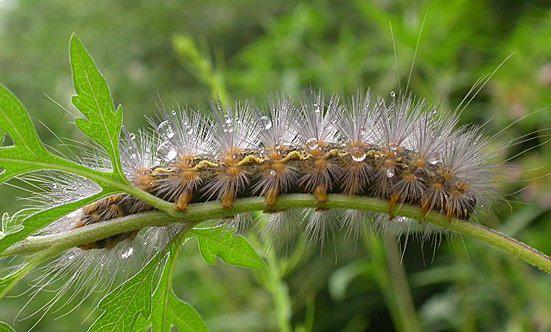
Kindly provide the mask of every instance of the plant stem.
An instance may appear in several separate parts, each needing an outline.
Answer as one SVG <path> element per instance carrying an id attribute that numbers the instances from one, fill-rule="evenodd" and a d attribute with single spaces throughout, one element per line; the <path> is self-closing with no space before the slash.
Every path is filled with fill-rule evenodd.
<path id="1" fill-rule="evenodd" d="M 66 249 L 105 238 L 112 235 L 153 226 L 161 226 L 176 222 L 196 224 L 203 221 L 233 216 L 237 214 L 264 210 L 268 208 L 262 197 L 237 199 L 231 208 L 222 208 L 218 202 L 212 202 L 192 204 L 186 212 L 168 213 L 158 211 L 127 216 L 52 235 L 30 237 L 20 242 L 3 252 L 0 256 L 31 253 L 53 246 Z M 436 212 L 430 212 L 425 216 L 419 207 L 403 204 L 393 211 L 394 215 L 415 219 L 422 223 L 431 223 L 439 226 L 477 239 L 502 250 L 511 256 L 516 257 L 551 274 L 551 258 L 521 242 L 481 225 L 456 219 L 450 219 Z M 365 197 L 354 197 L 337 194 L 329 195 L 328 203 L 319 203 L 312 194 L 292 194 L 281 196 L 274 208 L 282 210 L 292 208 L 329 208 L 352 209 L 383 213 L 387 213 L 389 209 L 389 202 L 381 199 Z"/>
<path id="2" fill-rule="evenodd" d="M 388 234 L 384 236 L 383 241 L 386 253 L 386 267 L 390 285 L 397 309 L 399 314 L 405 331 L 421 331 L 420 325 L 415 310 L 404 267 L 400 261 L 400 254 L 396 242 L 397 241 L 395 237 Z"/>
<path id="3" fill-rule="evenodd" d="M 418 319 L 415 310 L 403 266 L 400 263 L 400 257 L 395 237 L 387 234 L 381 239 L 370 232 L 365 234 L 364 238 L 366 243 L 370 243 L 372 258 L 372 265 L 375 273 L 374 275 L 390 314 L 395 330 L 403 332 L 410 331 L 414 332 L 421 331 Z"/>
<path id="4" fill-rule="evenodd" d="M 275 254 L 272 249 L 266 256 L 268 267 L 265 272 L 266 285 L 273 298 L 278 326 L 280 332 L 291 332 L 292 330 L 290 319 L 291 319 L 291 300 L 290 300 L 287 286 L 281 279 L 281 270 L 277 261 Z"/>
<path id="5" fill-rule="evenodd" d="M 291 298 L 290 298 L 287 285 L 283 279 L 285 272 L 285 268 L 278 258 L 275 250 L 269 247 L 266 242 L 260 242 L 255 236 L 251 235 L 248 239 L 258 248 L 263 246 L 264 256 L 268 268 L 257 272 L 258 278 L 266 290 L 271 293 L 278 330 L 281 332 L 289 332 L 293 331 L 291 322 L 292 310 Z M 255 211 L 253 214 L 254 219 L 263 223 L 265 222 L 265 215 Z"/>

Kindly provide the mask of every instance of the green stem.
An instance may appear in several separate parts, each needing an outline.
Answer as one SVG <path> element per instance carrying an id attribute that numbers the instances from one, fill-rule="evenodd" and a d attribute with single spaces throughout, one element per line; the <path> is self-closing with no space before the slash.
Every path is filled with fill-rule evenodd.
<path id="1" fill-rule="evenodd" d="M 374 275 L 378 286 L 382 294 L 393 324 L 396 331 L 405 332 L 406 330 L 407 322 L 400 313 L 397 295 L 390 281 L 391 276 L 387 265 L 386 250 L 382 240 L 378 237 L 372 234 L 368 234 L 371 238 L 369 241 L 370 245 L 373 262 L 372 262 L 375 274 Z"/>
<path id="2" fill-rule="evenodd" d="M 262 197 L 237 199 L 231 208 L 222 208 L 218 202 L 213 202 L 193 204 L 189 207 L 187 212 L 174 212 L 170 214 L 161 211 L 138 214 L 111 220 L 57 234 L 31 237 L 13 246 L 5 251 L 0 256 L 31 253 L 42 250 L 52 245 L 68 248 L 96 241 L 112 235 L 153 226 L 160 226 L 177 222 L 196 224 L 203 221 L 227 217 L 241 213 L 266 210 L 267 206 Z M 477 224 L 455 219 L 449 219 L 437 212 L 430 212 L 425 216 L 419 207 L 403 204 L 394 211 L 394 215 L 407 217 L 418 220 L 422 223 L 430 223 L 477 239 L 502 250 L 511 256 L 519 258 L 551 274 L 551 258 L 545 254 L 541 253 L 525 244 L 496 231 Z M 387 213 L 389 209 L 389 202 L 381 199 L 362 197 L 354 197 L 337 194 L 330 195 L 327 203 L 319 203 L 312 194 L 293 194 L 280 196 L 275 208 L 279 209 L 302 208 L 329 208 L 352 209 L 383 213 Z"/>
<path id="3" fill-rule="evenodd" d="M 291 300 L 290 300 L 287 286 L 281 279 L 281 271 L 274 252 L 272 249 L 266 256 L 267 263 L 268 267 L 265 272 L 266 276 L 266 285 L 272 296 L 274 304 L 278 326 L 280 332 L 291 332 L 292 328 L 290 323 L 291 315 Z"/>
<path id="4" fill-rule="evenodd" d="M 389 281 L 397 311 L 400 317 L 404 331 L 421 331 L 420 325 L 416 313 L 403 264 L 400 261 L 400 254 L 396 242 L 396 238 L 387 234 L 385 235 L 383 240 L 386 251 L 386 267 Z"/>
<path id="5" fill-rule="evenodd" d="M 253 235 L 249 235 L 249 241 L 258 248 L 263 246 L 264 256 L 268 268 L 258 271 L 258 278 L 265 289 L 271 294 L 278 328 L 280 332 L 289 332 L 293 331 L 291 322 L 292 310 L 291 300 L 289 296 L 288 287 L 283 279 L 285 272 L 285 265 L 279 260 L 275 250 L 269 246 L 269 242 L 261 242 Z M 265 223 L 265 215 L 256 211 L 252 216 L 259 222 Z"/>

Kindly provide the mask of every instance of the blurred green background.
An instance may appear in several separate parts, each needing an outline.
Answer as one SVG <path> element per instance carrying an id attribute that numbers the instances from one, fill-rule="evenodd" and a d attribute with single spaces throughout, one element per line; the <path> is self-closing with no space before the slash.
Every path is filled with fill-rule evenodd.
<path id="1" fill-rule="evenodd" d="M 551 7 L 548 1 L 453 0 L 445 1 L 221 1 L 34 1 L 0 0 L 0 81 L 16 93 L 26 105 L 45 142 L 56 145 L 56 139 L 47 128 L 64 137 L 82 139 L 66 113 L 52 99 L 69 109 L 72 90 L 68 60 L 68 41 L 73 31 L 81 37 L 109 82 L 115 101 L 124 105 L 126 125 L 133 130 L 145 125 L 144 115 L 152 116 L 161 98 L 165 104 L 205 107 L 215 91 L 228 100 L 253 99 L 261 103 L 272 91 L 297 94 L 311 87 L 347 94 L 362 86 L 384 95 L 398 88 L 397 70 L 402 88 L 406 85 L 423 16 L 427 14 L 409 89 L 446 110 L 453 110 L 477 79 L 493 71 L 509 54 L 514 53 L 473 100 L 462 116 L 462 123 L 485 123 L 490 134 L 503 130 L 498 139 L 505 142 L 526 135 L 527 140 L 501 153 L 502 160 L 511 159 L 503 180 L 504 199 L 488 223 L 550 255 L 551 251 L 551 144 L 545 144 L 551 135 Z M 174 286 L 179 296 L 195 306 L 213 331 L 272 331 L 290 326 L 297 331 L 551 331 L 551 278 L 523 263 L 470 239 L 443 240 L 437 248 L 410 237 L 401 265 L 401 251 L 391 238 L 364 239 L 355 244 L 343 237 L 322 251 L 300 244 L 283 254 L 257 245 L 272 267 L 268 272 L 253 272 L 220 264 L 214 267 L 203 264 L 194 244 L 188 243 L 177 265 Z M 36 331 L 84 331 L 94 318 L 85 320 L 94 307 L 90 300 L 66 317 L 48 316 L 37 325 Z M 10 322 L 27 300 L 25 296 L 0 300 L 0 320 Z M 19 204 L 14 197 L 23 193 L 3 185 L 0 198 L 1 211 L 15 212 Z M 33 318 L 15 323 L 17 330 L 26 330 L 35 323 Z M 395 62 L 390 23 L 393 27 L 397 54 L 397 67 Z M 27 288 L 23 281 L 13 295 Z"/>

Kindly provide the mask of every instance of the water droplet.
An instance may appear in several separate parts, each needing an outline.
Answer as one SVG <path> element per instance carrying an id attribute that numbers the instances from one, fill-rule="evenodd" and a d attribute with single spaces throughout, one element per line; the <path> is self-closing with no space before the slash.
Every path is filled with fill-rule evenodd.
<path id="1" fill-rule="evenodd" d="M 388 178 L 390 178 L 394 177 L 395 173 L 394 168 L 390 168 L 386 169 L 385 173 Z"/>
<path id="2" fill-rule="evenodd" d="M 357 162 L 361 162 L 361 161 L 365 160 L 366 156 L 366 153 L 362 151 L 360 153 L 356 154 L 352 154 L 352 159 Z"/>
<path id="3" fill-rule="evenodd" d="M 406 223 L 408 222 L 408 218 L 400 216 L 395 218 L 394 219 L 393 221 L 397 223 Z"/>
<path id="4" fill-rule="evenodd" d="M 263 116 L 259 118 L 265 130 L 269 130 L 272 126 L 272 122 L 267 116 Z"/>
<path id="5" fill-rule="evenodd" d="M 167 162 L 171 161 L 175 158 L 177 154 L 176 150 L 172 147 L 172 144 L 168 141 L 166 141 L 159 145 L 159 146 L 157 150 L 157 157 L 162 160 Z"/>
<path id="6" fill-rule="evenodd" d="M 122 260 L 123 259 L 127 259 L 128 258 L 132 255 L 134 250 L 133 247 L 131 247 L 127 248 L 121 255 Z"/>
<path id="7" fill-rule="evenodd" d="M 269 175 L 270 173 L 270 175 L 275 177 L 276 175 L 277 174 L 275 170 L 270 170 Z"/>
<path id="8" fill-rule="evenodd" d="M 316 102 L 314 105 L 314 112 L 316 113 L 320 113 L 321 109 L 320 111 L 320 107 Z"/>
<path id="9" fill-rule="evenodd" d="M 317 149 L 318 147 L 318 142 L 316 138 L 311 138 L 307 140 L 306 145 L 306 146 L 312 150 Z"/>
<path id="10" fill-rule="evenodd" d="M 390 94 L 391 97 L 394 98 L 395 98 L 396 94 L 395 91 L 391 91 Z"/>
<path id="11" fill-rule="evenodd" d="M 161 122 L 157 128 L 159 132 L 160 135 L 169 139 L 173 137 L 174 136 L 174 132 L 173 132 L 169 122 L 170 121 L 166 120 L 162 122 Z"/>

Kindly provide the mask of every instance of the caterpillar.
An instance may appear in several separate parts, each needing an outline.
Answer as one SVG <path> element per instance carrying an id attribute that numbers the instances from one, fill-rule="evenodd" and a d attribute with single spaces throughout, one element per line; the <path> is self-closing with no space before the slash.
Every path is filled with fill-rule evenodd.
<path id="1" fill-rule="evenodd" d="M 247 102 L 229 105 L 213 102 L 208 112 L 190 109 L 162 109 L 155 118 L 149 120 L 150 128 L 134 133 L 124 131 L 120 141 L 122 167 L 129 181 L 137 187 L 163 200 L 174 203 L 177 210 L 185 212 L 189 204 L 217 201 L 222 208 L 230 208 L 236 199 L 255 196 L 264 198 L 267 207 L 264 213 L 266 234 L 282 243 L 302 229 L 312 244 L 320 244 L 340 230 L 354 238 L 374 220 L 381 231 L 404 230 L 415 223 L 427 237 L 439 230 L 393 214 L 400 203 L 418 206 L 425 214 L 433 211 L 452 219 L 472 220 L 477 213 L 495 200 L 498 163 L 494 163 L 495 149 L 488 149 L 489 140 L 480 127 L 460 127 L 457 113 L 445 114 L 426 102 L 407 95 L 391 93 L 389 98 L 378 97 L 369 92 L 359 92 L 344 102 L 337 96 L 326 96 L 321 92 L 311 91 L 298 101 L 289 97 L 273 96 L 264 108 Z M 128 275 L 147 258 L 162 250 L 170 240 L 184 228 L 184 223 L 118 234 L 71 249 L 51 262 L 35 282 L 36 293 L 68 273 L 71 282 L 59 286 L 54 299 L 43 307 L 44 314 L 61 298 L 68 293 L 65 305 L 80 298 L 85 299 L 95 292 L 111 288 L 120 274 Z M 95 202 L 64 217 L 42 230 L 39 234 L 55 234 L 130 215 L 155 210 L 153 206 L 127 194 L 115 194 Z M 320 208 L 312 210 L 279 210 L 276 205 L 279 196 L 294 193 L 311 193 L 320 204 L 327 202 L 329 193 L 385 199 L 390 203 L 386 214 L 365 213 L 361 211 Z M 100 188 L 89 180 L 70 176 L 60 180 L 58 174 L 33 178 L 47 188 L 30 200 L 54 206 L 70 197 L 85 197 L 99 192 Z M 255 221 L 250 215 L 238 215 L 218 221 L 240 231 Z M 98 151 L 91 151 L 81 162 L 97 169 L 110 169 L 108 158 L 98 157 Z M 85 280 L 95 278 L 91 291 Z"/>
<path id="2" fill-rule="evenodd" d="M 450 218 L 469 220 L 478 205 L 483 205 L 494 193 L 495 167 L 490 162 L 492 157 L 485 148 L 488 141 L 479 129 L 455 128 L 458 120 L 456 115 L 441 115 L 427 103 L 404 96 L 387 101 L 358 93 L 346 107 L 341 104 L 338 97 L 327 98 L 321 93 L 312 93 L 299 105 L 287 98 L 274 99 L 266 111 L 247 103 L 223 107 L 219 104 L 213 104 L 210 118 L 196 111 L 163 111 L 157 120 L 152 120 L 152 130 L 157 136 L 153 138 L 141 135 L 138 143 L 135 135 L 130 135 L 123 143 L 126 149 L 124 158 L 128 177 L 135 186 L 164 200 L 174 203 L 177 210 L 186 211 L 188 204 L 218 200 L 223 208 L 229 208 L 236 198 L 261 196 L 266 200 L 268 214 L 282 213 L 274 207 L 280 194 L 311 193 L 319 203 L 325 203 L 329 193 L 383 198 L 390 201 L 389 222 L 393 220 L 393 207 L 405 203 L 419 206 L 423 212 L 436 211 Z M 126 194 L 119 194 L 104 199 L 83 208 L 82 215 L 76 224 L 76 228 L 135 213 L 151 211 L 153 207 Z M 137 234 L 132 231 L 79 247 L 83 249 L 111 249 L 120 241 L 131 241 Z M 320 227 L 315 218 L 306 224 L 311 230 Z M 137 151 L 137 145 L 151 145 Z"/>

